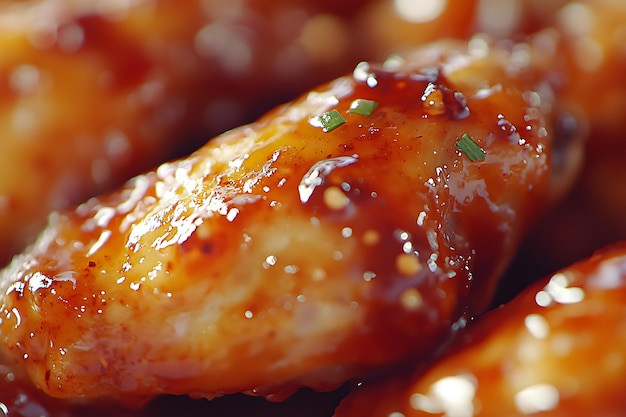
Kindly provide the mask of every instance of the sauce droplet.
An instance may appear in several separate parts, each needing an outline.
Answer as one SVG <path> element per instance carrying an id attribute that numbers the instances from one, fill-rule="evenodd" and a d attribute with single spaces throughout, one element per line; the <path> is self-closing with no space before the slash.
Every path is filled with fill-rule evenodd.
<path id="1" fill-rule="evenodd" d="M 307 203 L 316 187 L 322 184 L 326 176 L 330 174 L 335 169 L 339 167 L 344 167 L 352 164 L 357 161 L 357 155 L 351 156 L 341 156 L 320 161 L 314 164 L 303 177 L 298 187 L 299 196 L 302 203 Z"/>

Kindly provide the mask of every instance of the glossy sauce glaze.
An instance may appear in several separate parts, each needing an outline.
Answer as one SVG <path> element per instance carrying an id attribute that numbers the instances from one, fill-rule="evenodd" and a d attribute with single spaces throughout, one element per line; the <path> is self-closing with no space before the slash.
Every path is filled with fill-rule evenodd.
<path id="1" fill-rule="evenodd" d="M 11 365 L 4 357 L 0 362 L 0 416 L 8 417 L 104 417 L 113 415 L 120 417 L 138 416 L 137 402 L 132 407 L 107 401 L 92 400 L 86 401 L 82 399 L 64 400 L 50 397 L 33 385 L 23 373 L 23 369 Z"/>
<path id="2" fill-rule="evenodd" d="M 131 180 L 120 191 L 84 203 L 74 211 L 54 214 L 34 248 L 17 257 L 1 276 L 0 340 L 6 354 L 26 369 L 35 384 L 54 397 L 149 396 L 168 393 L 207 397 L 241 391 L 280 399 L 302 386 L 327 391 L 354 377 L 411 358 L 425 358 L 471 318 L 488 306 L 497 278 L 515 250 L 521 234 L 539 214 L 572 171 L 551 170 L 553 128 L 550 90 L 527 62 L 513 60 L 510 48 L 469 48 L 465 42 L 436 44 L 380 66 L 359 64 L 351 77 L 343 77 L 260 119 L 257 123 L 225 133 L 187 158 L 162 165 L 156 170 Z M 466 134 L 485 154 L 472 161 L 456 143 Z M 369 101 L 377 103 L 371 114 L 361 114 Z"/>
<path id="3" fill-rule="evenodd" d="M 625 348 L 626 344 L 625 312 L 623 306 L 626 295 L 625 278 L 626 244 L 622 243 L 599 251 L 590 258 L 558 272 L 534 284 L 509 303 L 493 311 L 458 335 L 457 339 L 437 361 L 410 374 L 392 376 L 348 397 L 337 410 L 336 417 L 364 416 L 494 416 L 498 415 L 517 416 L 533 415 L 550 416 L 621 416 L 626 408 L 621 382 L 626 374 Z"/>
<path id="4" fill-rule="evenodd" d="M 540 222 L 520 250 L 519 259 L 512 268 L 501 292 L 509 299 L 534 280 L 592 255 L 598 248 L 626 239 L 626 222 L 623 214 L 626 210 L 624 188 L 626 148 L 624 138 L 626 124 L 623 115 L 626 111 L 626 79 L 622 76 L 626 70 L 626 52 L 624 40 L 626 35 L 626 3 L 612 0 L 582 0 L 574 2 L 541 2 L 542 6 L 537 9 L 546 12 L 536 22 L 541 23 L 542 29 L 535 37 L 535 43 L 540 43 L 552 50 L 552 67 L 555 71 L 557 101 L 578 119 L 578 129 L 590 131 L 585 146 L 585 162 L 580 175 L 568 196 Z"/>
<path id="5" fill-rule="evenodd" d="M 4 2 L 0 7 L 0 125 L 3 133 L 0 149 L 0 263 L 3 267 L 12 256 L 33 241 L 44 225 L 49 211 L 70 207 L 120 185 L 129 178 L 172 158 L 195 150 L 209 138 L 235 126 L 252 121 L 268 109 L 316 85 L 349 71 L 358 61 L 348 31 L 350 16 L 359 10 L 355 1 L 345 1 L 341 5 L 314 1 L 238 1 L 226 3 L 220 0 L 178 2 L 174 0 L 138 0 L 111 3 L 83 1 L 45 0 L 29 2 Z M 333 39 L 333 48 L 320 47 L 316 41 L 323 35 Z"/>
<path id="6" fill-rule="evenodd" d="M 46 0 L 26 2 L 4 2 L 0 7 L 0 125 L 5 137 L 0 146 L 0 265 L 4 266 L 11 257 L 36 238 L 51 210 L 64 209 L 115 187 L 129 178 L 166 160 L 197 149 L 208 138 L 254 119 L 273 106 L 290 99 L 313 86 L 349 71 L 360 60 L 383 60 L 391 53 L 438 39 L 453 37 L 465 39 L 472 31 L 490 29 L 474 23 L 479 2 L 466 0 L 443 1 L 430 8 L 419 3 L 388 0 L 346 1 L 277 0 L 270 2 L 243 0 L 226 3 L 216 0 L 179 2 L 172 0 L 136 0 L 109 4 L 89 1 Z"/>

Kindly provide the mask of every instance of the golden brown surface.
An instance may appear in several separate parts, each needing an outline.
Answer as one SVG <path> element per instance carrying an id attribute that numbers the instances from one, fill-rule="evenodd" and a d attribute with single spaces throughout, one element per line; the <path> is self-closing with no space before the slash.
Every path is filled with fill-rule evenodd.
<path id="1" fill-rule="evenodd" d="M 568 102 L 575 111 L 588 119 L 593 131 L 592 145 L 604 146 L 616 141 L 620 143 L 626 130 L 626 122 L 623 115 L 626 110 L 626 79 L 622 76 L 626 70 L 626 3 L 618 0 L 584 0 L 586 1 L 568 3 L 558 11 L 555 17 L 555 28 L 562 36 L 563 42 L 560 46 L 566 58 L 562 62 L 565 73 L 563 77 L 564 87 L 562 99 Z"/>
<path id="2" fill-rule="evenodd" d="M 82 0 L 36 0 L 0 4 L 0 125 L 4 133 L 0 154 L 0 266 L 36 237 L 51 210 L 66 208 L 112 188 L 128 178 L 173 157 L 193 151 L 213 135 L 252 120 L 276 104 L 281 103 L 322 82 L 349 71 L 359 60 L 382 59 L 394 51 L 437 39 L 450 37 L 465 38 L 472 32 L 474 1 L 456 0 L 441 3 L 441 10 L 432 11 L 406 3 L 402 7 L 390 0 L 346 1 L 280 0 L 268 2 L 255 0 L 221 1 L 132 0 L 124 3 Z"/>
<path id="3" fill-rule="evenodd" d="M 626 243 L 600 251 L 590 258 L 558 272 L 533 285 L 508 304 L 489 313 L 461 334 L 444 355 L 424 371 L 372 385 L 348 398 L 337 411 L 336 417 L 402 415 L 406 417 L 419 416 L 521 416 L 528 415 L 555 416 L 622 416 L 626 403 L 621 384 L 626 374 L 626 313 L 623 308 L 626 297 L 625 281 Z"/>
<path id="4" fill-rule="evenodd" d="M 572 286 L 581 286 L 586 294 L 583 302 L 573 305 L 555 305 L 545 310 L 531 303 L 535 293 L 546 285 L 547 279 L 529 289 L 511 305 L 493 313 L 467 334 L 467 346 L 461 340 L 448 356 L 433 364 L 431 370 L 398 376 L 386 382 L 373 385 L 346 402 L 338 416 L 395 416 L 394 411 L 406 417 L 416 415 L 443 415 L 442 404 L 433 398 L 444 391 L 462 393 L 447 402 L 448 416 L 500 416 L 504 415 L 581 416 L 595 415 L 620 416 L 626 407 L 619 388 L 624 376 L 623 360 L 624 340 L 622 307 L 624 296 L 621 288 L 588 291 L 587 286 L 596 286 L 598 279 L 622 279 L 617 266 L 623 263 L 623 246 L 602 252 L 591 260 L 570 268 L 578 275 Z M 588 256 L 598 247 L 626 238 L 624 216 L 625 203 L 622 183 L 624 176 L 624 112 L 626 105 L 623 76 L 626 60 L 623 38 L 626 28 L 624 1 L 589 0 L 573 2 L 523 2 L 527 6 L 551 9 L 534 22 L 543 32 L 535 38 L 556 46 L 555 68 L 561 86 L 557 91 L 558 100 L 578 117 L 583 129 L 587 123 L 590 133 L 582 175 L 565 201 L 537 226 L 505 280 L 499 299 L 507 299 L 541 275 Z M 542 325 L 537 313 L 548 322 L 549 336 L 535 340 L 524 320 Z M 430 413 L 414 410 L 411 399 L 423 408 L 430 408 Z M 470 405 L 462 392 L 473 398 Z M 553 407 L 549 410 L 538 412 L 539 407 Z M 457 409 L 452 405 L 455 400 L 461 402 Z M 583 284 L 585 278 L 594 283 Z M 525 10 L 531 16 L 534 10 Z"/>
<path id="5" fill-rule="evenodd" d="M 318 393 L 308 390 L 302 390 L 280 403 L 267 401 L 263 398 L 240 394 L 222 397 L 210 401 L 199 399 L 194 400 L 180 396 L 161 396 L 141 406 L 137 404 L 117 404 L 108 399 L 102 401 L 75 399 L 71 400 L 51 398 L 33 386 L 13 367 L 2 365 L 0 369 L 0 415 L 15 417 L 164 417 L 175 415 L 183 415 L 187 417 L 239 417 L 243 415 L 258 417 L 308 417 L 331 416 L 340 399 L 347 393 L 347 388 L 327 393 Z"/>
<path id="6" fill-rule="evenodd" d="M 508 298 L 535 279 L 590 256 L 597 248 L 626 239 L 626 222 L 623 214 L 626 210 L 626 201 L 623 182 L 626 177 L 626 148 L 624 139 L 626 128 L 623 115 L 626 111 L 626 51 L 623 40 L 626 29 L 626 3 L 618 0 L 585 0 L 558 5 L 556 12 L 543 14 L 542 26 L 549 26 L 537 38 L 539 43 L 556 45 L 556 54 L 553 67 L 556 71 L 557 97 L 562 106 L 577 117 L 579 129 L 590 131 L 585 151 L 585 163 L 572 191 L 562 203 L 539 223 L 522 248 L 519 261 L 514 265 L 503 291 Z M 558 3 L 543 2 L 544 6 L 551 9 Z"/>
<path id="7" fill-rule="evenodd" d="M 549 90 L 532 90 L 538 81 L 531 67 L 515 65 L 508 49 L 467 49 L 466 42 L 434 44 L 384 68 L 360 64 L 352 77 L 341 78 L 258 120 L 216 139 L 186 159 L 162 165 L 155 171 L 135 178 L 117 193 L 88 201 L 74 211 L 55 215 L 33 249 L 16 259 L 1 277 L 3 290 L 1 338 L 8 354 L 25 366 L 34 383 L 53 396 L 149 396 L 164 393 L 207 395 L 245 391 L 280 397 L 303 385 L 326 391 L 378 367 L 429 354 L 470 316 L 487 307 L 497 278 L 513 254 L 520 237 L 567 175 L 550 169 L 552 133 Z M 454 145 L 466 133 L 485 150 L 484 160 L 472 161 Z M 347 122 L 328 133 L 319 124 L 319 115 L 336 109 Z M 375 100 L 379 105 L 368 118 L 348 110 L 355 99 Z"/>
<path id="8" fill-rule="evenodd" d="M 42 218 L 51 207 L 61 207 L 95 194 L 172 154 L 172 149 L 190 149 L 198 142 L 183 140 L 185 136 L 202 137 L 243 120 L 315 82 L 329 78 L 334 71 L 356 59 L 385 58 L 389 53 L 443 37 L 465 37 L 478 29 L 488 33 L 473 38 L 470 49 L 477 53 L 492 39 L 511 52 L 514 65 L 506 66 L 510 77 L 530 57 L 531 65 L 548 72 L 541 74 L 555 89 L 557 99 L 549 130 L 558 136 L 551 152 L 551 167 L 556 173 L 551 188 L 561 194 L 567 190 L 576 157 L 569 139 L 591 133 L 584 173 L 567 199 L 538 225 L 503 282 L 495 303 L 509 298 L 538 276 L 582 257 L 607 242 L 626 238 L 623 216 L 625 201 L 620 180 L 624 177 L 623 116 L 626 100 L 623 93 L 625 10 L 621 0 L 542 1 L 538 0 L 452 0 L 439 2 L 441 15 L 431 21 L 421 19 L 429 13 L 428 7 L 414 7 L 419 1 L 386 0 L 337 3 L 329 0 L 307 5 L 305 1 L 259 2 L 250 1 L 189 3 L 137 1 L 127 10 L 123 2 L 109 4 L 84 1 L 44 1 L 39 14 L 49 25 L 27 25 L 22 7 L 16 14 L 3 9 L 0 15 L 0 45 L 7 56 L 0 56 L 0 107 L 0 124 L 10 140 L 0 143 L 0 159 L 9 175 L 0 175 L 0 263 L 31 237 L 39 226 L 32 220 Z M 20 364 L 25 361 L 16 353 L 14 365 L 4 358 L 0 376 L 0 416 L 7 408 L 14 415 L 33 417 L 47 413 L 52 416 L 128 415 L 154 417 L 162 415 L 263 416 L 328 416 L 345 390 L 322 394 L 304 391 L 279 404 L 268 404 L 264 399 L 240 395 L 228 396 L 210 402 L 170 396 L 158 397 L 139 410 L 113 409 L 87 399 L 83 407 L 74 401 L 50 398 L 26 381 Z M 510 332 L 503 327 L 509 325 L 514 332 L 521 328 L 493 313 L 485 321 L 500 332 L 491 336 L 472 330 L 470 344 L 476 343 L 480 347 L 468 349 L 467 356 L 483 358 L 488 352 L 479 352 L 484 342 L 476 340 L 504 338 L 507 349 L 514 351 L 519 347 L 507 339 Z M 405 395 L 413 375 L 364 390 L 378 405 L 407 404 L 393 395 Z M 547 415 L 572 415 L 573 400 L 592 404 L 607 400 L 613 388 L 598 384 L 607 393 L 581 391 Z M 137 119 L 152 130 L 149 136 L 168 143 L 167 135 L 177 138 L 174 146 L 155 147 L 151 141 L 140 159 L 132 142 L 141 136 L 134 133 Z M 564 374 L 572 387 L 571 375 L 557 366 L 570 366 L 570 360 L 600 352 L 594 345 L 573 354 L 572 359 L 546 356 L 540 360 L 555 362 L 544 369 L 554 377 Z M 197 100 L 183 112 L 188 119 L 177 128 L 155 129 L 172 121 L 155 107 L 175 107 L 183 100 Z M 346 258 L 360 267 L 361 257 L 372 263 L 377 253 L 374 249 L 360 253 L 360 245 L 377 240 L 376 234 L 364 233 L 354 248 L 356 255 Z M 381 266 L 397 275 L 415 266 L 406 256 L 390 267 L 393 250 L 384 249 Z M 35 276 L 34 287 L 27 290 L 37 294 L 37 277 L 41 286 L 65 285 L 57 281 L 92 273 Z M 107 217 L 106 211 L 99 211 L 102 204 L 118 204 L 113 197 L 87 203 L 77 221 L 85 220 L 92 213 Z M 493 73 L 474 62 L 464 76 L 477 82 Z M 579 367 L 584 389 L 605 370 Z M 358 239 L 352 226 L 339 229 L 334 226 L 322 228 L 317 237 L 328 232 Z M 96 305 L 77 296 L 64 299 L 70 308 L 96 309 Z M 471 388 L 463 378 L 451 378 L 434 390 Z M 302 303 L 301 290 L 308 282 L 281 286 L 291 298 Z M 604 295 L 594 296 L 599 315 L 591 319 L 595 324 L 603 313 L 610 324 L 612 307 L 600 308 Z M 479 279 L 473 290 L 483 296 L 473 300 L 481 305 L 474 311 L 480 311 L 490 298 L 491 288 L 481 291 Z M 500 415 L 511 407 L 495 401 L 486 407 L 483 415 Z M 110 135 L 99 127 L 104 120 L 119 124 L 122 136 Z M 254 347 L 265 349 L 264 330 L 255 328 L 248 337 L 255 338 Z M 414 292 L 398 298 L 404 307 L 419 305 L 420 299 Z M 360 405 L 347 400 L 356 410 L 379 410 L 359 393 Z M 111 80 L 98 71 L 104 71 L 122 79 L 123 88 L 113 87 L 98 80 Z M 502 387 L 485 384 L 478 397 L 490 399 Z M 554 400 L 554 389 L 543 389 L 524 393 Z M 529 39 L 530 43 L 514 43 L 503 38 L 520 39 L 520 35 L 541 30 Z M 234 259 L 247 258 L 255 249 L 247 242 Z M 255 69 L 253 73 L 237 70 L 247 55 Z M 8 239 L 19 242 L 4 251 L 1 234 L 9 230 Z M 167 321 L 167 312 L 158 312 L 155 319 L 167 322 L 163 333 L 176 326 Z M 515 363 L 520 373 L 531 374 L 537 370 L 525 363 Z M 450 416 L 483 410 L 479 406 L 450 411 Z M 313 244 L 317 247 L 336 245 L 336 240 L 321 238 Z M 155 80 L 177 84 L 173 88 L 157 90 Z M 265 258 L 257 252 L 253 258 L 270 264 L 279 258 Z M 428 62 L 434 55 L 422 53 L 411 58 Z M 405 244 L 394 236 L 390 241 L 403 252 Z M 95 227 L 89 245 L 99 241 L 99 229 Z M 15 187 L 6 197 L 1 188 L 3 183 Z M 535 411 L 516 404 L 512 413 Z M 243 314 L 259 320 L 257 310 L 248 309 Z M 247 301 L 264 291 L 253 290 L 255 295 L 244 294 L 240 300 Z M 77 331 L 97 333 L 99 328 L 84 326 Z M 271 398 L 279 399 L 291 390 L 285 385 L 278 395 Z M 216 92 L 217 97 L 205 94 L 203 83 Z M 145 81 L 143 70 L 150 71 L 149 81 L 137 87 L 136 83 Z M 110 353 L 108 359 L 125 351 L 125 345 Z M 394 316 L 388 315 L 375 323 L 389 323 Z M 230 214 L 238 221 L 247 215 L 243 212 Z M 36 331 L 40 342 L 51 333 Z M 580 411 L 583 415 L 602 413 L 603 409 L 596 408 L 594 412 Z M 100 297 L 109 303 L 119 293 Z M 153 313 L 147 308 L 132 307 L 140 313 Z M 32 120 L 38 120 L 38 128 L 30 133 Z M 121 268 L 107 268 L 107 274 L 120 272 Z M 142 276 L 149 280 L 151 271 L 146 267 Z M 66 312 L 50 316 L 49 324 Z M 41 204 L 46 199 L 54 199 L 55 205 Z M 298 277 L 310 270 L 308 266 L 297 272 Z M 89 318 L 95 327 L 104 320 Z M 177 268 L 174 275 L 183 274 L 186 267 Z M 517 314 L 505 309 L 513 319 L 520 320 Z M 507 264 L 508 258 L 488 262 Z M 128 70 L 142 61 L 136 73 Z M 334 202 L 332 193 L 322 205 Z M 58 267 L 46 264 L 52 275 Z M 313 186 L 314 194 L 327 186 Z M 140 114 L 138 103 L 145 107 L 146 114 Z M 74 239 L 73 233 L 63 233 L 64 238 Z M 128 327 L 128 332 L 134 332 L 139 323 Z M 619 411 L 609 410 L 606 415 L 620 415 Z M 82 192 L 73 186 L 86 183 Z M 32 306 L 43 303 L 35 296 Z M 99 366 L 106 369 L 110 362 L 100 362 Z M 384 371 L 375 364 L 374 374 Z M 322 291 L 336 290 L 329 284 Z M 183 249 L 174 258 L 186 256 Z M 435 404 L 431 398 L 420 404 Z M 143 269 L 133 263 L 132 271 Z M 361 313 L 365 302 L 359 299 Z M 241 181 L 234 186 L 241 192 Z M 313 238 L 297 244 L 307 245 Z M 3 227 L 3 209 L 7 220 Z M 333 170 L 343 172 L 348 166 Z M 513 390 L 505 392 L 512 399 Z M 256 298 L 251 304 L 261 305 Z M 39 192 L 28 194 L 40 186 Z M 228 332 L 237 333 L 238 326 Z M 1 146 L 10 145 L 6 152 Z M 58 130 L 62 135 L 50 134 Z"/>
<path id="9" fill-rule="evenodd" d="M 24 2 L 1 2 L 0 14 L 0 127 L 3 131 L 0 152 L 0 266 L 35 238 L 51 210 L 69 207 L 121 184 L 125 180 L 183 152 L 194 150 L 212 136 L 257 117 L 272 106 L 294 97 L 306 89 L 348 71 L 358 62 L 346 21 L 362 2 L 347 1 L 338 6 L 331 2 L 303 1 L 210 1 L 142 0 L 123 2 L 44 0 Z M 333 40 L 331 49 L 317 43 L 323 35 Z"/>

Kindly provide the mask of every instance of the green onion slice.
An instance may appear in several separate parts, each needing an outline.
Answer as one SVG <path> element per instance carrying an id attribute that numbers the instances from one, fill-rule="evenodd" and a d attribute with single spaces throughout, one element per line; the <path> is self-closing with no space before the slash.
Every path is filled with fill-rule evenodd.
<path id="1" fill-rule="evenodd" d="M 460 139 L 455 143 L 456 147 L 460 150 L 472 161 L 479 161 L 485 159 L 485 152 L 473 139 L 468 133 L 462 135 Z"/>
<path id="2" fill-rule="evenodd" d="M 378 107 L 378 103 L 375 101 L 363 99 L 355 99 L 351 104 L 350 108 L 350 112 L 353 113 L 364 116 L 370 116 L 374 110 Z"/>
<path id="3" fill-rule="evenodd" d="M 321 127 L 324 132 L 329 132 L 337 128 L 345 123 L 346 121 L 337 110 L 332 110 L 322 114 L 316 118 L 312 120 L 312 124 L 317 127 Z"/>

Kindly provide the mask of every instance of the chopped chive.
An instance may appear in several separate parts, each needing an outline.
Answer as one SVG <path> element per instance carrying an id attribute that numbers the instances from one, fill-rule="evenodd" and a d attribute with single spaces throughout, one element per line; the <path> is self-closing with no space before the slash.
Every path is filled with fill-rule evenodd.
<path id="1" fill-rule="evenodd" d="M 355 99 L 351 104 L 350 108 L 350 112 L 353 113 L 364 116 L 370 116 L 374 110 L 378 107 L 378 102 L 364 99 Z"/>
<path id="2" fill-rule="evenodd" d="M 323 127 L 322 128 L 324 132 L 329 132 L 337 128 L 345 123 L 346 121 L 337 110 L 333 110 L 324 113 L 317 117 L 317 121 L 319 122 L 319 127 Z"/>
<path id="3" fill-rule="evenodd" d="M 472 161 L 479 161 L 485 159 L 485 152 L 473 139 L 468 133 L 462 135 L 460 139 L 455 143 L 456 147 L 460 150 Z"/>

